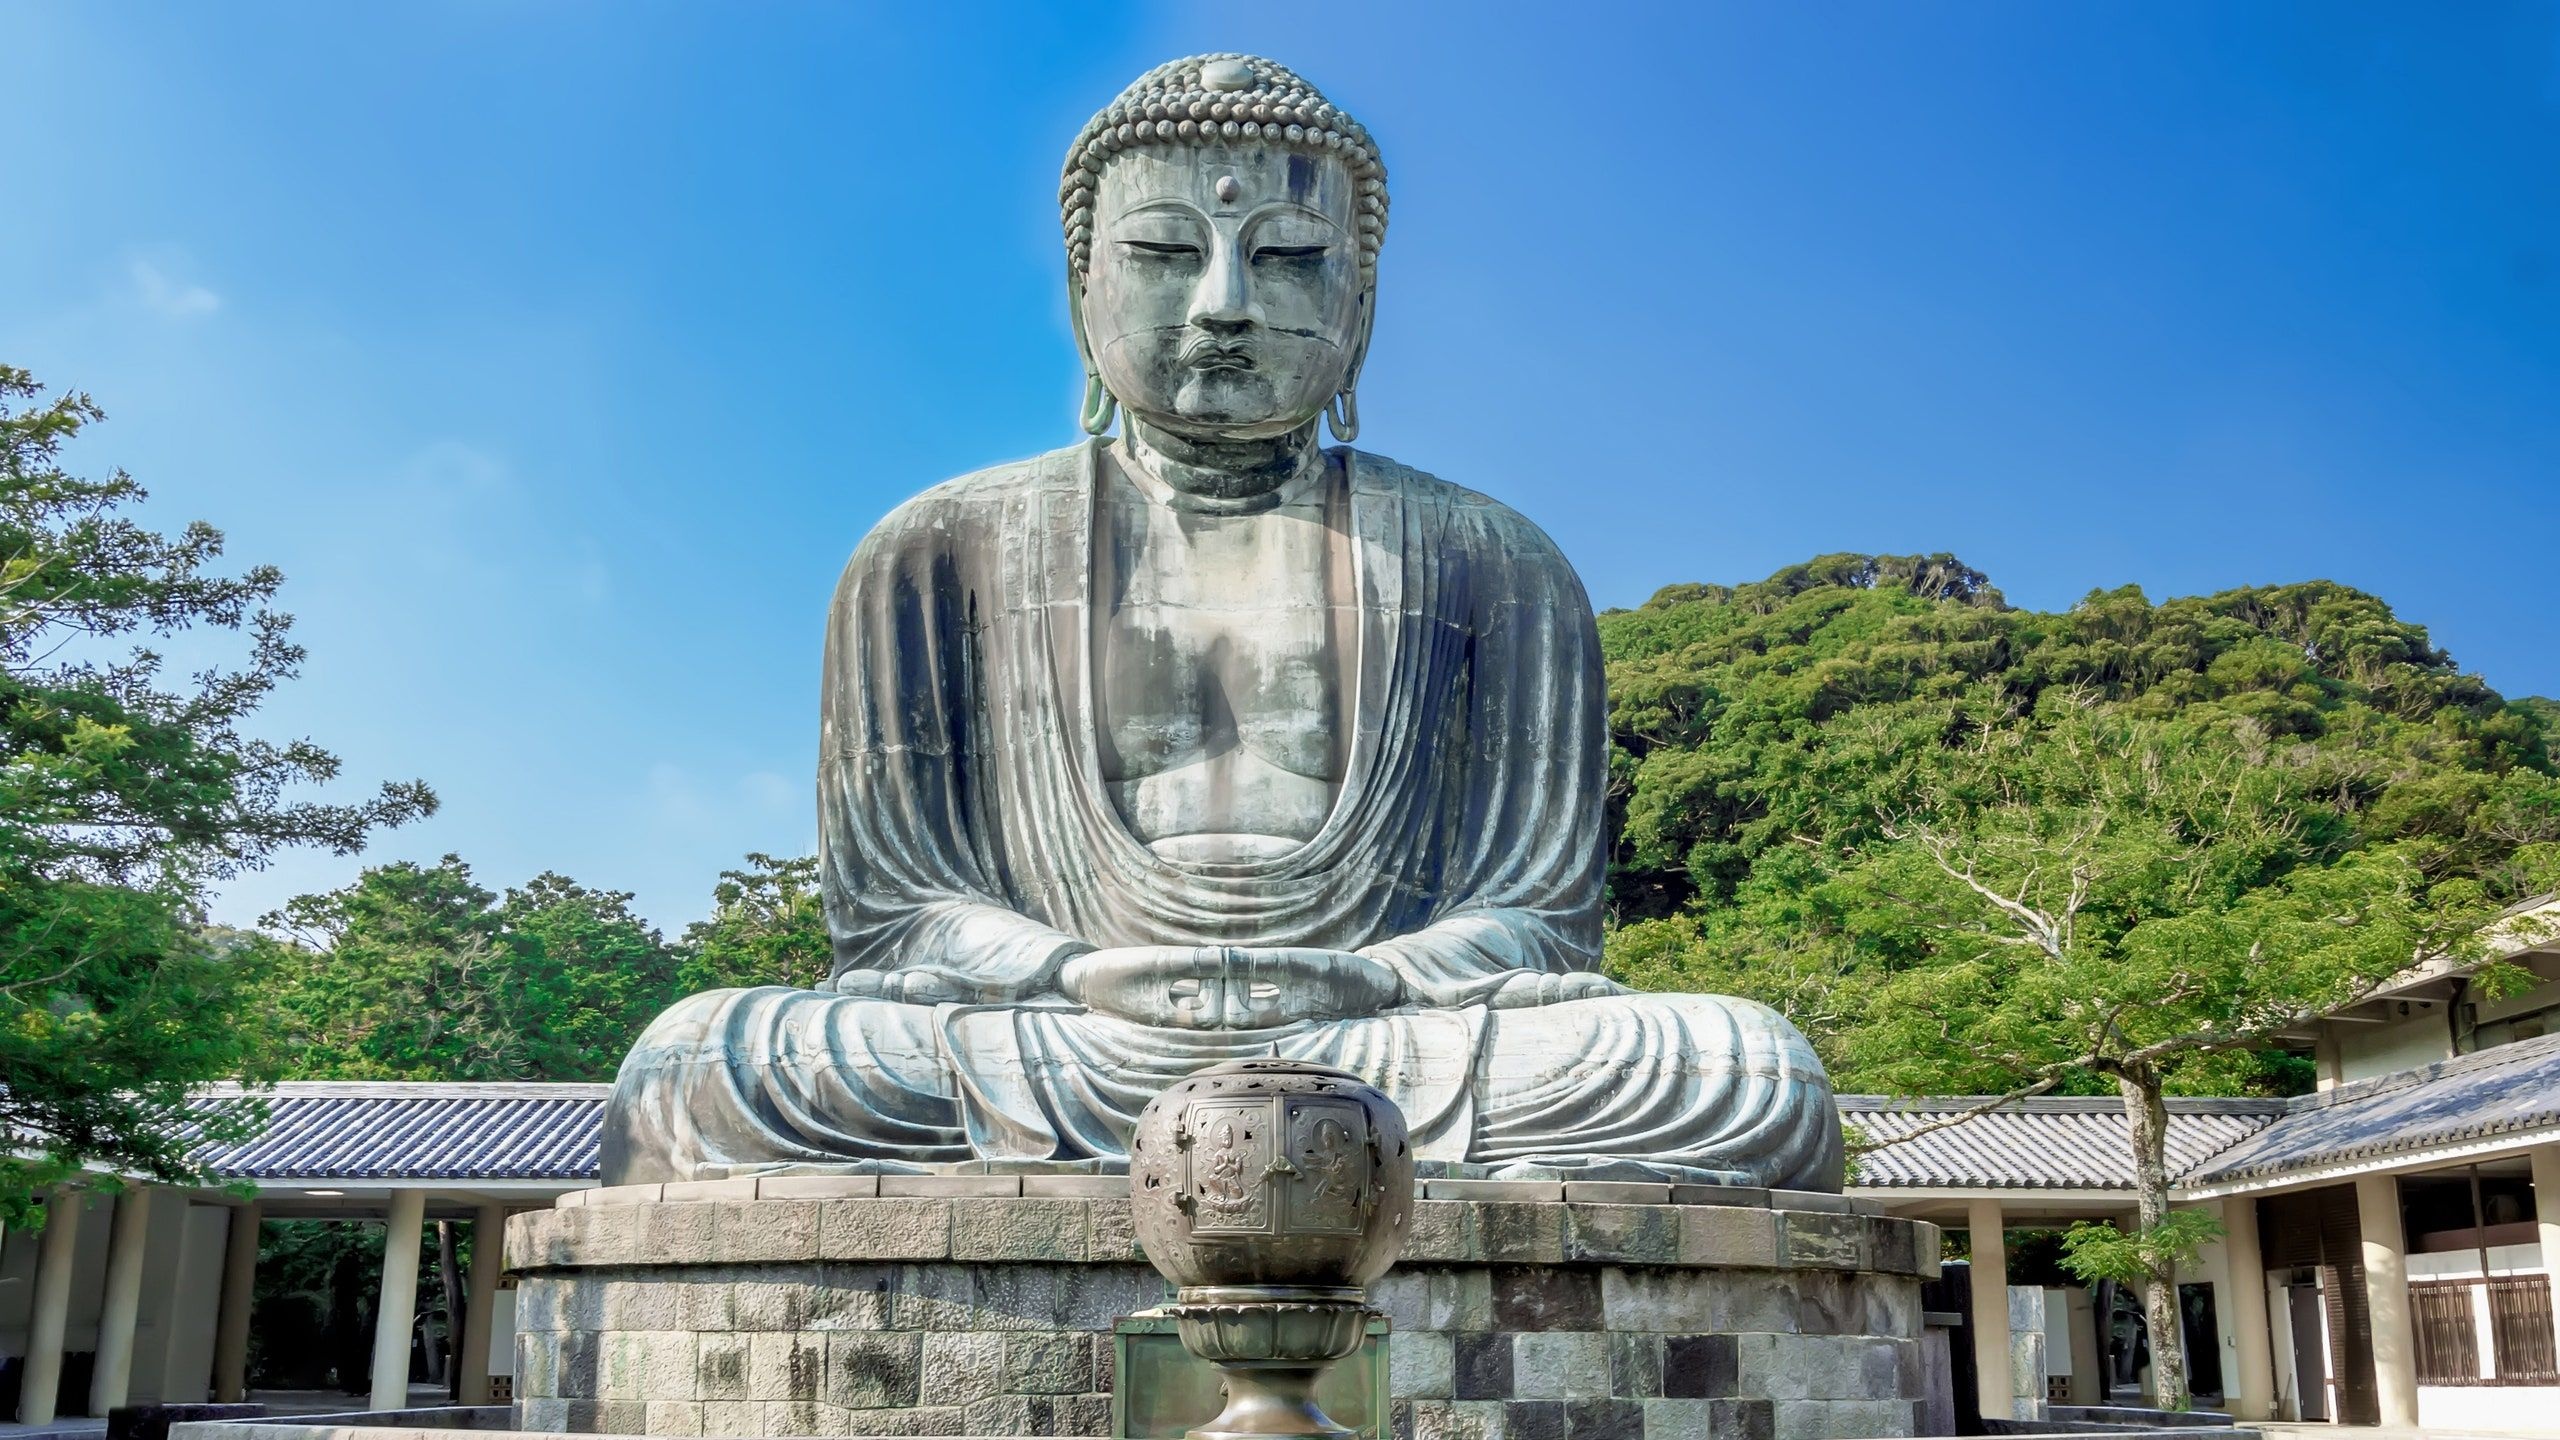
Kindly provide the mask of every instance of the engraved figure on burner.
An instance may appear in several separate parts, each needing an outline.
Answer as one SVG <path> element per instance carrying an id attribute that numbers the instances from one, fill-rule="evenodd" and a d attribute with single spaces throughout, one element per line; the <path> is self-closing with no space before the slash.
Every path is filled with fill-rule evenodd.
<path id="1" fill-rule="evenodd" d="M 888 515 L 856 549 L 829 614 L 819 785 L 825 898 L 836 961 L 826 990 L 762 987 L 692 996 L 655 1022 L 624 1063 L 608 1113 L 602 1160 L 608 1184 L 817 1169 L 924 1170 L 974 1164 L 1119 1168 L 1139 1110 L 1170 1083 L 1217 1062 L 1268 1054 L 1340 1067 L 1386 1090 L 1409 1119 L 1417 1157 L 1464 1174 L 1662 1179 L 1837 1189 L 1843 1154 L 1829 1082 L 1801 1034 L 1768 1007 L 1735 998 L 1631 993 L 1599 975 L 1607 732 L 1598 637 L 1580 581 L 1541 531 L 1496 501 L 1352 447 L 1387 215 L 1386 172 L 1368 133 L 1292 72 L 1260 57 L 1213 54 L 1158 66 L 1094 118 L 1070 149 L 1061 188 L 1070 312 L 1086 367 L 1083 444 L 939 485 Z"/>

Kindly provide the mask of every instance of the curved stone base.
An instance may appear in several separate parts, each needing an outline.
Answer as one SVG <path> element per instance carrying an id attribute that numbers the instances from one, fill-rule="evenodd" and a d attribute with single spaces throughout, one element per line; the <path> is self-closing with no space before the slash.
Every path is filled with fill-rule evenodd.
<path id="1" fill-rule="evenodd" d="M 518 1423 L 524 1430 L 657 1435 L 1110 1435 L 1114 1322 L 1170 1296 L 1134 1245 L 1124 1179 L 1086 1176 L 779 1177 L 586 1192 L 508 1223 L 507 1258 L 518 1275 Z M 1920 1392 L 1918 1284 L 1937 1273 L 1937 1227 L 1864 1213 L 1838 1196 L 1634 1184 L 1427 1181 L 1403 1263 L 1371 1292 L 1394 1326 L 1388 1350 L 1394 1440 L 1673 1440 L 1910 1435 Z"/>

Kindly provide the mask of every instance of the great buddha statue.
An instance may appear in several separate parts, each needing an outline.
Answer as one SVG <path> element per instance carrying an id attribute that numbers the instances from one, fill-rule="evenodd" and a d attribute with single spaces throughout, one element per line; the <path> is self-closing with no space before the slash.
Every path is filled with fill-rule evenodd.
<path id="1" fill-rule="evenodd" d="M 1116 1169 L 1143 1105 L 1175 1080 L 1218 1061 L 1272 1053 L 1354 1071 L 1400 1103 L 1425 1168 L 1465 1176 L 1650 1179 L 1837 1190 L 1843 1149 L 1828 1079 L 1799 1031 L 1747 999 L 1630 992 L 1600 975 L 1607 731 L 1595 619 L 1578 578 L 1544 533 L 1498 501 L 1353 447 L 1388 209 L 1385 170 L 1367 132 L 1283 66 L 1227 53 L 1160 65 L 1092 118 L 1068 153 L 1061 190 L 1069 302 L 1086 370 L 1082 444 L 952 480 L 904 503 L 860 542 L 827 622 L 819 786 L 823 882 L 834 964 L 826 987 L 729 989 L 684 999 L 651 1026 L 620 1069 L 602 1146 L 608 1184 L 813 1170 Z"/>

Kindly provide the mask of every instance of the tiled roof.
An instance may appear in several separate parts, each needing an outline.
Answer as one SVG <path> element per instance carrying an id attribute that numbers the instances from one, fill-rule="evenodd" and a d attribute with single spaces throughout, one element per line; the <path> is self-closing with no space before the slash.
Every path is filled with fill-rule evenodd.
<path id="1" fill-rule="evenodd" d="M 2134 1181 L 2128 1127 L 2121 1101 L 2113 1098 L 2033 1098 L 1897 1143 L 1891 1142 L 1974 1107 L 1979 1099 L 1900 1100 L 1886 1096 L 1840 1096 L 1843 1120 L 1874 1147 L 1858 1155 L 1856 1186 L 1888 1189 L 2131 1190 Z M 2283 1100 L 2170 1099 L 2166 1158 L 2172 1177 L 2259 1132 L 2286 1112 Z"/>
<path id="2" fill-rule="evenodd" d="M 241 1144 L 204 1144 L 197 1157 L 225 1176 L 245 1180 L 344 1179 L 535 1180 L 582 1185 L 598 1175 L 598 1135 L 609 1086 L 580 1084 L 291 1082 L 265 1092 L 270 1121 L 260 1137 Z M 2167 1163 L 2173 1182 L 2183 1187 L 2231 1183 L 2560 1125 L 2560 1035 L 2505 1046 L 2296 1100 L 2170 1099 Z M 1858 1186 L 1884 1190 L 2130 1190 L 2133 1180 L 2126 1119 L 2114 1098 L 2036 1098 L 1894 1143 L 1979 1101 L 1840 1096 L 1842 1119 L 1874 1147 L 1859 1156 Z M 195 1103 L 207 1109 L 241 1103 L 241 1089 L 210 1089 Z"/>
<path id="3" fill-rule="evenodd" d="M 195 1158 L 228 1177 L 243 1179 L 502 1179 L 588 1181 L 597 1176 L 599 1128 L 609 1085 L 503 1083 L 287 1082 L 264 1093 L 270 1119 L 261 1136 L 240 1144 L 206 1143 Z M 240 1105 L 243 1093 L 236 1085 L 209 1089 L 194 1102 L 203 1109 Z"/>
<path id="4" fill-rule="evenodd" d="M 2560 1125 L 2560 1034 L 2488 1048 L 2425 1067 L 2358 1082 L 2289 1102 L 2283 1118 L 2181 1178 L 2188 1186 L 2227 1183 L 2387 1157 Z"/>

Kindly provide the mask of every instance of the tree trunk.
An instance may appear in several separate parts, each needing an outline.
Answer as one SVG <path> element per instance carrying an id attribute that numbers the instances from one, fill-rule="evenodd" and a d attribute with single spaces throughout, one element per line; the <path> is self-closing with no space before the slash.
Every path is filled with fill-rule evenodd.
<path id="1" fill-rule="evenodd" d="M 2135 1164 L 2139 1230 L 2146 1235 L 2154 1232 L 2167 1220 L 2168 1196 L 2165 1153 L 2166 1109 L 2158 1075 L 2147 1071 L 2117 1076 L 2130 1126 Z M 2143 1283 L 2146 1321 L 2152 1355 L 2154 1404 L 2165 1410 L 2184 1410 L 2189 1402 L 2188 1373 L 2183 1347 L 2183 1329 L 2175 1282 L 2174 1260 L 2147 1265 Z"/>
<path id="2" fill-rule="evenodd" d="M 445 1331 L 442 1346 L 442 1377 L 447 1385 L 449 1396 L 458 1403 L 460 1396 L 459 1338 L 463 1331 L 465 1302 L 460 1281 L 455 1226 L 451 1220 L 439 1220 L 437 1224 L 438 1268 L 444 1297 Z"/>

